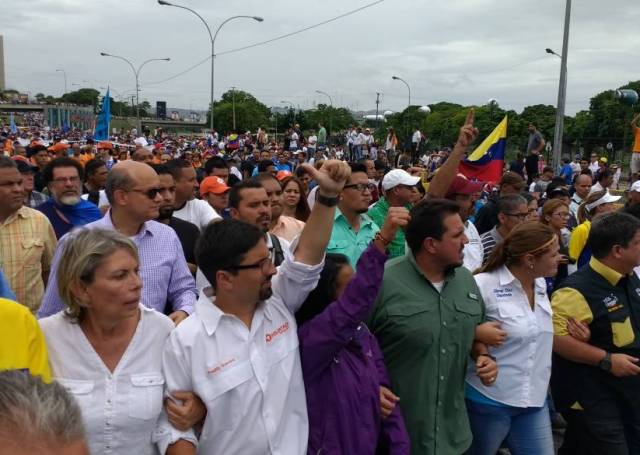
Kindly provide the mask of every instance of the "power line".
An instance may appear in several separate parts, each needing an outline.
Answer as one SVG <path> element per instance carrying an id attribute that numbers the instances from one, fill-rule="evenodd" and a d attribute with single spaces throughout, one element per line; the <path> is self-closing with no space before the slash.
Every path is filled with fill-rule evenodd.
<path id="1" fill-rule="evenodd" d="M 376 1 L 326 20 L 303 28 L 298 30 L 263 41 L 238 48 L 216 53 L 216 56 L 224 55 L 241 51 L 273 42 L 310 30 L 335 21 L 369 8 L 383 2 L 385 0 L 376 0 Z M 207 56 L 206 58 L 198 62 L 187 69 L 175 75 L 160 81 L 146 83 L 145 85 L 152 85 L 161 84 L 167 82 L 183 75 L 189 72 L 208 61 L 212 56 Z"/>

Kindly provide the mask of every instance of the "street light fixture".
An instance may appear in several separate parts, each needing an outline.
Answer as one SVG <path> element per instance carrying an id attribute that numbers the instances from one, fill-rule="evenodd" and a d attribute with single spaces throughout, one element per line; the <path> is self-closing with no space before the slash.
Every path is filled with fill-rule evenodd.
<path id="1" fill-rule="evenodd" d="M 408 107 L 411 106 L 411 89 L 409 85 L 405 80 L 401 78 L 396 76 L 392 76 L 393 81 L 394 80 L 397 80 L 403 82 L 406 86 L 408 90 Z"/>
<path id="2" fill-rule="evenodd" d="M 319 94 L 321 94 L 328 97 L 330 102 L 330 105 L 331 109 L 329 113 L 329 136 L 328 140 L 330 146 L 331 143 L 331 139 L 332 125 L 332 115 L 333 105 L 331 96 L 327 93 L 323 91 L 319 90 L 314 91 Z"/>
<path id="3" fill-rule="evenodd" d="M 67 93 L 67 78 L 66 71 L 63 69 L 56 69 L 56 72 L 62 72 L 64 77 L 64 93 Z"/>
<path id="4" fill-rule="evenodd" d="M 570 22 L 571 4 L 571 0 L 566 0 L 562 54 L 558 55 L 550 49 L 546 49 L 546 52 L 560 57 L 561 64 L 555 125 L 554 134 L 553 155 L 552 164 L 554 170 L 559 167 L 562 154 L 564 123 L 564 119 L 566 96 L 567 74 L 567 62 Z"/>
<path id="5" fill-rule="evenodd" d="M 161 6 L 172 6 L 186 10 L 196 15 L 202 22 L 205 26 L 210 37 L 211 49 L 211 77 L 210 100 L 210 108 L 211 112 L 210 119 L 210 130 L 213 131 L 214 119 L 213 121 L 214 113 L 213 105 L 214 101 L 214 82 L 215 60 L 215 40 L 221 28 L 228 22 L 235 19 L 244 18 L 252 19 L 258 22 L 262 22 L 264 19 L 258 16 L 240 15 L 233 16 L 228 18 L 221 23 L 216 30 L 215 34 L 212 34 L 211 30 L 208 24 L 202 16 L 194 10 L 190 8 L 163 0 L 157 0 Z"/>
<path id="6" fill-rule="evenodd" d="M 100 56 L 116 58 L 125 62 L 130 66 L 133 72 L 135 77 L 136 91 L 136 113 L 138 132 L 139 134 L 142 130 L 139 109 L 139 94 L 140 90 L 139 85 L 139 74 L 142 68 L 148 63 L 155 61 L 170 61 L 170 58 L 159 58 L 149 59 L 140 64 L 137 69 L 134 66 L 131 61 L 123 57 L 103 52 L 100 52 Z"/>
<path id="7" fill-rule="evenodd" d="M 558 54 L 550 48 L 547 48 L 545 49 L 546 53 L 554 55 L 561 59 L 562 59 L 562 56 L 559 54 Z"/>

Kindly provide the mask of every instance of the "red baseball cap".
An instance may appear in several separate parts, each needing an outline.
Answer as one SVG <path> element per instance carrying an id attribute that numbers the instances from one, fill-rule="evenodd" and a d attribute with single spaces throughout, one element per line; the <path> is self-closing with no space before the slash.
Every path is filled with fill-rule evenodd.
<path id="1" fill-rule="evenodd" d="M 449 188 L 446 194 L 447 198 L 451 197 L 457 194 L 469 195 L 475 193 L 479 191 L 483 188 L 484 184 L 483 182 L 473 181 L 469 180 L 461 175 L 457 175 L 454 179 Z"/>

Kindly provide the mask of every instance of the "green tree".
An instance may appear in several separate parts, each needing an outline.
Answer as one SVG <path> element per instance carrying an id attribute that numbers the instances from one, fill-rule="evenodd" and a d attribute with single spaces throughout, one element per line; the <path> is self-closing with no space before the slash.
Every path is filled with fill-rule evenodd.
<path id="1" fill-rule="evenodd" d="M 73 92 L 65 93 L 61 98 L 62 102 L 74 104 L 82 106 L 92 106 L 97 107 L 100 93 L 96 90 L 91 88 L 83 88 Z"/>
<path id="2" fill-rule="evenodd" d="M 266 105 L 260 102 L 250 93 L 239 90 L 231 90 L 224 93 L 219 101 L 214 102 L 214 128 L 219 132 L 225 133 L 233 130 L 233 112 L 235 103 L 236 131 L 241 132 L 249 130 L 254 131 L 260 126 L 267 125 L 270 117 L 270 112 Z M 207 124 L 210 120 L 210 111 L 207 116 Z"/>

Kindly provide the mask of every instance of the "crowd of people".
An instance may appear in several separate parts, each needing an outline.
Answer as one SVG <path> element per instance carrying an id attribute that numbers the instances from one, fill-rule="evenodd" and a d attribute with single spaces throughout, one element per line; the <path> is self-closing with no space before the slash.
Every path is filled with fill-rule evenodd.
<path id="1" fill-rule="evenodd" d="M 552 428 L 565 427 L 560 454 L 640 454 L 640 242 L 640 181 L 631 181 L 624 206 L 613 190 L 620 184 L 605 158 L 565 160 L 558 170 L 539 163 L 545 140 L 532 124 L 527 149 L 506 167 L 499 182 L 475 182 L 457 171 L 478 135 L 471 109 L 453 147 L 420 156 L 426 139 L 418 129 L 405 147 L 390 128 L 383 143 L 377 145 L 370 129 L 355 127 L 346 132 L 343 145 L 330 140 L 323 125 L 305 133 L 294 124 L 282 141 L 271 140 L 262 128 L 255 134 L 175 136 L 161 130 L 136 132 L 97 142 L 82 132 L 26 128 L 14 136 L 7 127 L 0 133 L 0 292 L 0 442 L 15 453 L 43 448 L 59 454 L 377 454 L 495 454 L 506 449 L 512 454 L 555 454 Z M 635 152 L 640 153 L 640 131 L 634 125 Z"/>

